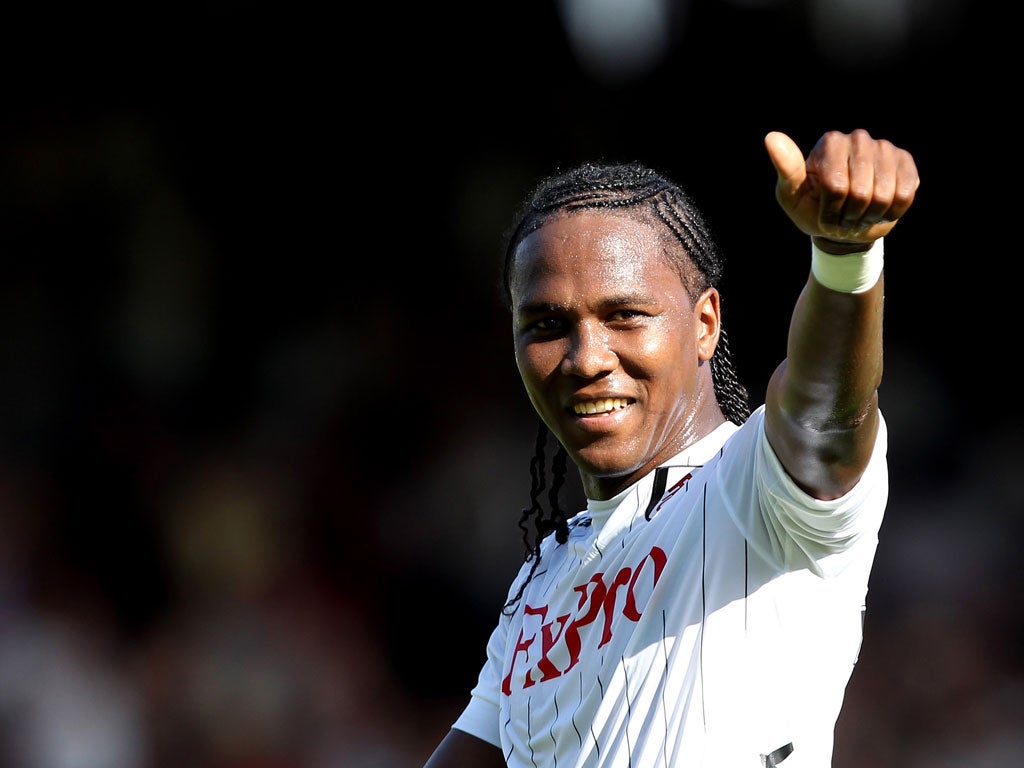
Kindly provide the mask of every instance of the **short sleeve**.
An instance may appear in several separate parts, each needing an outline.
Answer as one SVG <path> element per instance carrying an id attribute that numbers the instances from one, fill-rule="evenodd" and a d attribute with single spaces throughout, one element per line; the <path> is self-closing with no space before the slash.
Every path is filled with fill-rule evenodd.
<path id="1" fill-rule="evenodd" d="M 501 691 L 501 677 L 504 660 L 508 625 L 507 618 L 503 616 L 493 631 L 487 645 L 487 658 L 479 674 L 477 682 L 472 690 L 469 703 L 452 726 L 500 748 L 499 712 Z"/>
<path id="2" fill-rule="evenodd" d="M 768 441 L 762 424 L 759 430 L 755 455 L 755 477 L 758 498 L 772 551 L 784 566 L 805 565 L 820 576 L 834 575 L 845 567 L 847 553 L 861 540 L 877 538 L 888 496 L 887 435 L 885 422 L 879 414 L 879 426 L 873 451 L 866 470 L 856 485 L 842 497 L 827 501 L 814 498 L 801 489 L 787 473 Z"/>

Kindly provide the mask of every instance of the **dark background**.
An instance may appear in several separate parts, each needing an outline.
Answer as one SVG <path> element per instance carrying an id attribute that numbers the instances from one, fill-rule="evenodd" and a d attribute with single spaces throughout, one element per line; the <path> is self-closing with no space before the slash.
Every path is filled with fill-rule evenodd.
<path id="1" fill-rule="evenodd" d="M 539 175 L 584 158 L 641 159 L 681 181 L 704 207 L 729 259 L 722 300 L 738 367 L 756 402 L 783 351 L 789 312 L 808 270 L 808 246 L 776 206 L 763 135 L 783 129 L 807 151 L 824 130 L 863 127 L 914 152 L 923 180 L 916 204 L 887 241 L 886 373 L 880 399 L 890 427 L 891 500 L 872 580 L 863 650 L 837 731 L 836 767 L 1010 766 L 1024 760 L 1020 538 L 1020 437 L 1016 180 L 1019 168 L 1012 26 L 984 4 L 946 1 L 836 3 L 697 0 L 671 3 L 645 58 L 626 55 L 632 30 L 607 59 L 586 54 L 554 3 L 340 6 L 332 12 L 215 3 L 196 15 L 169 8 L 70 16 L 52 9 L 10 18 L 6 31 L 0 196 L 0 765 L 30 768 L 419 768 L 464 704 L 523 548 L 516 522 L 527 497 L 535 420 L 514 370 L 509 325 L 496 291 L 501 235 L 519 198 Z M 637 0 L 617 31 L 650 6 Z"/>

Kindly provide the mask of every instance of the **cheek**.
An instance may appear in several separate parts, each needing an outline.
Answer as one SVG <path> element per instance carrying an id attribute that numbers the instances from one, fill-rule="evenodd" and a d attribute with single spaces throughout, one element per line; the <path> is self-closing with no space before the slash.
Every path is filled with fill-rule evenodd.
<path id="1" fill-rule="evenodd" d="M 518 368 L 523 379 L 528 382 L 544 380 L 557 371 L 565 353 L 557 343 L 534 344 L 516 344 L 515 351 L 515 357 Z"/>
<path id="2" fill-rule="evenodd" d="M 666 387 L 676 390 L 684 386 L 686 381 L 691 378 L 697 362 L 692 338 L 687 332 L 681 332 L 678 327 L 662 333 L 647 337 L 637 351 L 637 359 L 650 378 L 659 382 L 663 382 Z"/>

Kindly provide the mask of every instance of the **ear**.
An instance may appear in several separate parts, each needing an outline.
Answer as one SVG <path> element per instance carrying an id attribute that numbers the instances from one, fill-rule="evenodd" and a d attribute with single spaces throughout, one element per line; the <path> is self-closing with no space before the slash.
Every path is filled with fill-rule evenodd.
<path id="1" fill-rule="evenodd" d="M 719 340 L 721 324 L 720 297 L 716 288 L 712 287 L 705 290 L 697 299 L 694 309 L 694 321 L 696 330 L 697 352 L 699 360 L 703 362 L 709 361 L 713 356 Z"/>

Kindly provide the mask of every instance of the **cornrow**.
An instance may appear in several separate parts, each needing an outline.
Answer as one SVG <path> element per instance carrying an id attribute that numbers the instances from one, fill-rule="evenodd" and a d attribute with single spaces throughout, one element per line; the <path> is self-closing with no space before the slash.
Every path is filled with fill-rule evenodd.
<path id="1" fill-rule="evenodd" d="M 662 224 L 682 247 L 682 256 L 673 248 L 668 253 L 691 296 L 696 297 L 708 287 L 717 287 L 723 275 L 724 261 L 708 223 L 692 198 L 677 184 L 664 175 L 640 163 L 603 163 L 587 162 L 542 179 L 520 205 L 506 238 L 503 273 L 503 286 L 506 303 L 511 307 L 511 275 L 516 248 L 525 238 L 558 215 L 586 209 L 623 210 L 638 221 Z M 548 495 L 551 513 L 545 516 L 539 501 L 545 486 L 544 474 L 546 426 L 541 422 L 531 469 L 531 507 L 524 510 L 519 523 L 527 550 L 527 559 L 533 559 L 530 573 L 515 597 L 505 604 L 508 612 L 518 601 L 540 562 L 540 541 L 554 529 L 559 543 L 566 543 L 568 532 L 566 515 L 559 507 L 557 497 L 564 475 L 566 453 L 560 445 L 552 464 L 555 477 Z M 722 325 L 716 351 L 710 362 L 716 400 L 726 419 L 741 425 L 750 415 L 749 394 L 738 378 L 726 332 Z M 526 522 L 534 517 L 534 532 L 532 540 Z"/>

